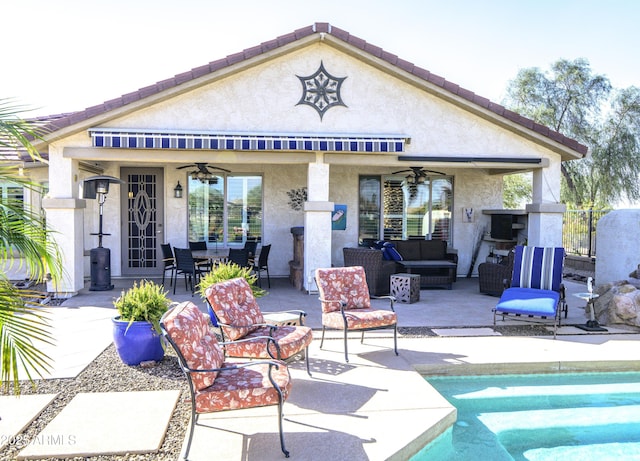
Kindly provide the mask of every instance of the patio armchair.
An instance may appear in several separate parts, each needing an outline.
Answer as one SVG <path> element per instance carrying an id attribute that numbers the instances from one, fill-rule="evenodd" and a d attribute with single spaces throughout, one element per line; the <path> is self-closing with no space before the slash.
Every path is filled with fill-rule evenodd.
<path id="1" fill-rule="evenodd" d="M 494 263 L 486 262 L 479 264 L 478 269 L 479 291 L 494 296 L 500 296 L 503 292 L 505 288 L 509 286 L 512 275 L 514 260 L 514 251 L 510 251 L 507 256 L 502 259 L 499 263 Z"/>
<path id="2" fill-rule="evenodd" d="M 370 294 L 375 296 L 382 295 L 388 295 L 390 292 L 390 276 L 396 273 L 397 269 L 395 261 L 389 261 L 383 260 L 383 254 L 381 250 L 366 248 L 343 248 L 344 266 L 361 266 L 364 268 L 367 282 Z"/>
<path id="3" fill-rule="evenodd" d="M 495 328 L 497 315 L 501 315 L 504 321 L 505 316 L 511 314 L 521 320 L 529 320 L 539 316 L 544 320 L 553 319 L 553 332 L 555 340 L 563 311 L 566 319 L 568 312 L 565 296 L 565 289 L 562 283 L 562 275 L 565 252 L 564 248 L 515 246 L 514 265 L 510 287 L 504 290 L 497 305 L 493 310 Z"/>
<path id="4" fill-rule="evenodd" d="M 163 336 L 176 352 L 179 364 L 187 379 L 189 387 L 191 404 L 191 421 L 187 445 L 185 450 L 184 459 L 188 456 L 199 414 L 230 410 L 272 405 L 278 405 L 278 418 L 281 450 L 288 459 L 289 453 L 285 446 L 282 423 L 283 419 L 283 405 L 290 393 L 292 382 L 286 364 L 280 361 L 268 360 L 239 363 L 225 362 L 223 351 L 207 318 L 193 302 L 184 302 L 175 306 L 165 313 L 160 322 Z"/>
<path id="5" fill-rule="evenodd" d="M 246 279 L 242 278 L 235 278 L 210 285 L 205 291 L 205 297 L 213 325 L 220 327 L 226 355 L 230 357 L 255 358 L 266 359 L 270 358 L 287 361 L 304 352 L 306 363 L 307 372 L 310 376 L 308 347 L 312 341 L 312 329 L 303 325 L 304 311 L 287 311 L 294 312 L 299 315 L 298 325 L 275 325 L 266 323 L 259 306 Z"/>
<path id="6" fill-rule="evenodd" d="M 390 303 L 390 310 L 376 309 L 371 308 L 371 298 L 363 266 L 317 269 L 315 275 L 317 286 L 319 291 L 322 310 L 322 337 L 320 347 L 322 348 L 326 328 L 344 331 L 344 346 L 345 362 L 348 362 L 348 354 L 347 335 L 349 331 L 361 331 L 361 342 L 363 342 L 365 331 L 384 329 L 393 329 L 394 337 L 394 352 L 398 356 L 397 343 L 397 315 L 394 310 L 394 296 L 372 297 L 376 299 L 388 299 Z"/>

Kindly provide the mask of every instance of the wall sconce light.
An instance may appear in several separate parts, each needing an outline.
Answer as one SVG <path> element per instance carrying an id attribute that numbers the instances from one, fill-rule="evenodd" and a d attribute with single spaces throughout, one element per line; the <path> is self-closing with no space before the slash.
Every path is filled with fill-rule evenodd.
<path id="1" fill-rule="evenodd" d="M 180 183 L 179 180 L 175 188 L 174 189 L 174 197 L 177 198 L 182 198 L 183 196 L 183 188 Z"/>

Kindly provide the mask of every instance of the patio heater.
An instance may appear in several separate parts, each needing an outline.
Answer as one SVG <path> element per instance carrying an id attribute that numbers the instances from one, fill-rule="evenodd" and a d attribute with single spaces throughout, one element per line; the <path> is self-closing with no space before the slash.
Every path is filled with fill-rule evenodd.
<path id="1" fill-rule="evenodd" d="M 102 242 L 103 236 L 111 235 L 103 233 L 103 208 L 109 189 L 109 184 L 124 184 L 124 181 L 111 176 L 94 176 L 84 180 L 83 194 L 83 198 L 88 199 L 98 199 L 99 203 L 99 228 L 98 233 L 90 233 L 98 236 L 98 247 L 90 250 L 90 270 L 91 280 L 90 291 L 103 291 L 112 290 L 115 286 L 111 284 L 110 261 L 110 249 L 102 247 Z"/>

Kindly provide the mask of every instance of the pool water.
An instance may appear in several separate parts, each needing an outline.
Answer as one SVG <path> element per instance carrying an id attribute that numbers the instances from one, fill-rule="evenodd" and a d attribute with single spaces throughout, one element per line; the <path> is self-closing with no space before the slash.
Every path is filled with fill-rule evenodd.
<path id="1" fill-rule="evenodd" d="M 412 458 L 411 461 L 524 460 L 533 461 L 568 460 L 640 460 L 640 373 L 581 373 L 575 374 L 478 376 L 472 377 L 427 377 L 427 381 L 458 409 L 457 422 L 450 429 Z"/>

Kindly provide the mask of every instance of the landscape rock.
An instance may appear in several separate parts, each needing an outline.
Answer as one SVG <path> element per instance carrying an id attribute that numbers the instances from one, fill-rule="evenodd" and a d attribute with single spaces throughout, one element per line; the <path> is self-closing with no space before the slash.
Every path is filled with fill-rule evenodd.
<path id="1" fill-rule="evenodd" d="M 640 280 L 631 276 L 629 280 L 622 280 L 609 283 L 598 286 L 596 292 L 600 296 L 594 303 L 594 308 L 596 320 L 602 325 L 610 325 L 619 324 L 632 326 L 636 327 L 640 326 Z M 586 310 L 585 315 L 588 319 L 590 313 Z M 638 271 L 634 271 L 631 275 L 636 275 Z"/>

